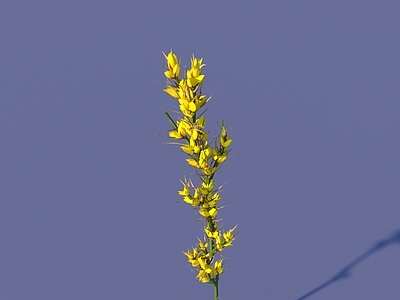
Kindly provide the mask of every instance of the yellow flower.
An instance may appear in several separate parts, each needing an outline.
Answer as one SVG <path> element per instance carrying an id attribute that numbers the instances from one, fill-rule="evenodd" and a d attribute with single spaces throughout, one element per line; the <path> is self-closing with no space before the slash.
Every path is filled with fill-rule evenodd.
<path id="1" fill-rule="evenodd" d="M 199 260 L 198 262 L 199 254 L 198 249 L 194 248 L 193 247 L 191 252 L 189 248 L 187 251 L 188 252 L 183 252 L 187 257 L 189 263 L 191 263 L 193 267 L 195 267 L 199 266 Z"/>
<path id="2" fill-rule="evenodd" d="M 193 199 L 189 196 L 184 196 L 183 199 L 185 203 L 189 203 L 187 204 L 193 205 Z"/>
<path id="3" fill-rule="evenodd" d="M 206 208 L 212 207 L 216 207 L 217 204 L 220 199 L 221 198 L 219 193 L 211 194 L 212 193 L 208 194 L 206 200 L 208 201 L 202 205 Z"/>
<path id="4" fill-rule="evenodd" d="M 180 181 L 182 182 L 184 186 L 182 190 L 178 191 L 178 194 L 182 196 L 189 196 L 190 194 L 190 189 L 189 185 L 184 182 Z"/>
<path id="5" fill-rule="evenodd" d="M 222 125 L 221 129 L 221 133 L 219 137 L 219 142 L 222 147 L 225 148 L 229 147 L 229 146 L 233 140 L 228 138 L 227 131 L 224 125 L 223 127 Z"/>
<path id="6" fill-rule="evenodd" d="M 179 98 L 178 101 L 180 105 L 179 106 L 180 109 L 183 115 L 190 118 L 193 117 L 194 114 L 197 110 L 195 103 L 186 98 Z"/>
<path id="7" fill-rule="evenodd" d="M 218 209 L 214 207 L 210 209 L 209 212 L 208 212 L 211 217 L 215 218 L 216 214 L 217 216 L 218 210 Z"/>
<path id="8" fill-rule="evenodd" d="M 224 162 L 227 158 L 226 154 L 221 154 L 223 155 L 215 155 L 213 156 L 213 160 L 217 161 L 220 164 Z"/>
<path id="9" fill-rule="evenodd" d="M 208 273 L 204 270 L 203 269 L 199 269 L 198 274 L 196 277 L 198 280 L 204 283 L 208 283 L 211 279 Z"/>
<path id="10" fill-rule="evenodd" d="M 224 242 L 224 248 L 227 247 L 232 246 L 232 243 L 234 239 L 235 241 L 235 236 L 233 232 L 235 230 L 236 226 L 235 227 L 224 233 L 223 232 Z"/>
<path id="11" fill-rule="evenodd" d="M 202 241 L 199 239 L 198 238 L 199 243 L 198 241 L 198 246 L 200 250 L 206 253 L 207 252 L 207 248 L 208 244 L 207 243 Z"/>
<path id="12" fill-rule="evenodd" d="M 201 165 L 201 162 L 207 162 L 210 157 L 211 152 L 210 148 L 206 148 L 208 149 L 201 150 L 199 160 Z"/>
<path id="13" fill-rule="evenodd" d="M 167 78 L 174 79 L 179 77 L 180 71 L 180 67 L 178 59 L 176 55 L 171 50 L 167 57 L 164 53 L 163 53 L 167 61 L 167 69 L 164 73 Z"/>
<path id="14" fill-rule="evenodd" d="M 216 275 L 219 275 L 223 273 L 223 266 L 222 268 L 223 261 L 221 260 L 219 260 L 214 263 L 213 273 Z"/>
<path id="15" fill-rule="evenodd" d="M 176 131 L 173 131 L 169 132 L 169 137 L 171 138 L 178 139 L 182 139 L 183 137 Z"/>
<path id="16" fill-rule="evenodd" d="M 199 131 L 195 128 L 194 130 L 193 128 L 192 134 L 190 138 L 190 139 L 195 141 L 196 140 L 197 140 L 199 135 Z"/>
<path id="17" fill-rule="evenodd" d="M 212 180 L 208 183 L 204 182 L 202 182 L 202 188 L 201 186 L 203 194 L 207 194 L 211 192 L 213 190 L 214 186 L 214 180 Z"/>
<path id="18" fill-rule="evenodd" d="M 178 126 L 177 130 L 174 130 L 168 133 L 171 138 L 180 139 L 184 138 L 187 135 L 191 135 L 192 127 L 192 125 L 186 120 L 184 119 L 180 121 L 179 120 L 177 124 Z"/>
<path id="19" fill-rule="evenodd" d="M 195 141 L 191 139 L 189 142 L 189 145 L 187 145 L 181 146 L 181 149 L 186 153 L 190 155 L 194 154 L 195 153 L 199 153 L 200 149 L 200 147 L 196 145 Z"/>
<path id="20" fill-rule="evenodd" d="M 216 167 L 212 168 L 208 167 L 207 168 L 203 168 L 202 170 L 204 175 L 211 176 L 217 169 Z"/>
<path id="21" fill-rule="evenodd" d="M 182 98 L 193 99 L 194 95 L 194 92 L 188 87 L 187 80 L 182 79 L 180 80 L 179 81 L 178 88 L 178 92 L 179 98 Z"/>
<path id="22" fill-rule="evenodd" d="M 187 163 L 191 166 L 195 167 L 196 168 L 200 168 L 200 166 L 198 162 L 194 159 L 193 158 L 189 158 L 185 160 L 187 161 Z"/>
<path id="23" fill-rule="evenodd" d="M 217 250 L 221 251 L 223 248 L 223 244 L 222 237 L 219 235 L 218 235 L 215 240 L 216 244 L 216 246 Z"/>
<path id="24" fill-rule="evenodd" d="M 210 274 L 213 270 L 213 268 L 208 264 L 206 260 L 208 259 L 204 257 L 199 257 L 198 260 L 198 262 L 201 268 L 202 269 L 208 274 Z"/>
<path id="25" fill-rule="evenodd" d="M 164 89 L 165 92 L 174 98 L 177 99 L 179 98 L 178 89 L 170 85 L 168 85 L 166 89 Z"/>
<path id="26" fill-rule="evenodd" d="M 229 146 L 233 140 L 232 139 L 222 140 L 221 137 L 219 141 L 221 146 L 225 148 L 229 147 Z"/>
<path id="27" fill-rule="evenodd" d="M 201 68 L 206 65 L 202 63 L 202 59 L 198 59 L 193 57 L 191 60 L 191 67 L 192 68 L 187 71 L 187 82 L 189 87 L 193 87 L 197 85 L 202 83 L 204 81 L 205 75 L 201 73 Z"/>
<path id="28" fill-rule="evenodd" d="M 178 124 L 178 130 L 179 134 L 183 137 L 187 135 L 191 135 L 192 127 L 192 126 L 187 120 L 183 119 Z"/>
<path id="29" fill-rule="evenodd" d="M 206 227 L 205 226 L 204 230 L 207 236 L 207 237 L 212 238 L 217 238 L 215 237 L 219 236 L 219 233 L 217 228 L 216 227 L 214 231 L 212 231 L 208 228 Z"/>
<path id="30" fill-rule="evenodd" d="M 214 218 L 217 214 L 218 213 L 218 209 L 214 207 L 214 208 L 209 209 L 203 208 L 202 207 L 199 211 L 199 215 L 200 214 L 205 217 L 206 217 L 210 216 Z"/>

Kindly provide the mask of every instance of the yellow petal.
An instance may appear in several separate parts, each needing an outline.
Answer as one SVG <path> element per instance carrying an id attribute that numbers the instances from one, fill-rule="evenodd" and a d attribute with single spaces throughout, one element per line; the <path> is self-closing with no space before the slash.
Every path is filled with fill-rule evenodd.
<path id="1" fill-rule="evenodd" d="M 169 133 L 169 137 L 177 139 L 182 139 L 183 137 L 176 131 L 172 131 L 170 132 Z"/>
<path id="2" fill-rule="evenodd" d="M 189 159 L 186 159 L 187 163 L 191 166 L 196 167 L 194 168 L 199 168 L 199 164 L 198 163 L 195 159 L 191 158 L 187 158 Z"/>

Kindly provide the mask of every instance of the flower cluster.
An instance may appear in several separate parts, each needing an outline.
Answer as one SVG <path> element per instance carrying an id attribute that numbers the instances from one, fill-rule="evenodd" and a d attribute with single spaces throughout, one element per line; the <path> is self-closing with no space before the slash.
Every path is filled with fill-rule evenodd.
<path id="1" fill-rule="evenodd" d="M 168 80 L 164 91 L 178 102 L 181 117 L 174 121 L 168 113 L 165 113 L 174 128 L 169 133 L 170 138 L 181 141 L 180 146 L 183 152 L 189 156 L 186 160 L 188 165 L 195 168 L 200 179 L 200 186 L 195 186 L 191 180 L 184 179 L 182 182 L 183 186 L 182 190 L 178 191 L 184 202 L 198 209 L 198 212 L 204 220 L 204 239 L 198 239 L 197 246 L 184 252 L 190 264 L 197 270 L 197 279 L 204 283 L 211 283 L 218 287 L 219 275 L 223 273 L 223 259 L 216 259 L 216 255 L 227 247 L 231 246 L 235 238 L 235 227 L 224 232 L 218 226 L 217 215 L 220 209 L 219 202 L 221 198 L 220 193 L 221 187 L 215 188 L 214 174 L 226 160 L 229 152 L 229 148 L 232 141 L 223 122 L 222 121 L 220 134 L 209 142 L 208 135 L 205 129 L 206 121 L 204 114 L 199 112 L 210 99 L 202 94 L 202 86 L 205 76 L 202 72 L 203 60 L 193 56 L 191 60 L 191 68 L 185 72 L 186 77 L 180 78 L 180 62 L 176 55 L 171 50 L 168 55 L 164 54 L 166 61 L 166 69 L 164 73 Z"/>

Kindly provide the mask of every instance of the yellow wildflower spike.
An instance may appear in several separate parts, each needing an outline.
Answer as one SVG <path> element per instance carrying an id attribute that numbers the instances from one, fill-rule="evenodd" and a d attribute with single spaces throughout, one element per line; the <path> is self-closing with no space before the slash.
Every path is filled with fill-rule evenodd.
<path id="1" fill-rule="evenodd" d="M 205 65 L 202 58 L 191 57 L 191 68 L 185 71 L 184 78 L 180 78 L 180 62 L 175 54 L 171 50 L 168 55 L 164 54 L 166 61 L 167 67 L 164 73 L 166 77 L 173 80 L 168 80 L 164 90 L 168 95 L 177 100 L 181 116 L 178 120 L 174 120 L 169 114 L 165 113 L 173 128 L 169 132 L 169 136 L 174 139 L 185 139 L 178 143 L 182 151 L 188 155 L 186 162 L 192 167 L 196 168 L 195 174 L 198 175 L 200 184 L 196 186 L 189 180 L 184 179 L 182 189 L 178 191 L 184 202 L 196 208 L 204 222 L 204 238 L 198 241 L 195 247 L 183 252 L 191 266 L 195 268 L 197 272 L 196 278 L 203 283 L 212 283 L 214 287 L 214 299 L 218 299 L 218 287 L 219 275 L 223 273 L 223 260 L 217 258 L 223 256 L 219 253 L 225 248 L 231 246 L 235 238 L 234 228 L 224 232 L 219 229 L 217 217 L 219 211 L 218 204 L 221 198 L 220 193 L 221 187 L 214 189 L 214 176 L 219 167 L 227 158 L 232 140 L 228 137 L 228 133 L 223 121 L 220 127 L 221 131 L 219 136 L 208 141 L 208 133 L 205 128 L 206 122 L 204 111 L 198 112 L 211 99 L 202 94 L 202 84 L 205 78 L 202 69 Z"/>

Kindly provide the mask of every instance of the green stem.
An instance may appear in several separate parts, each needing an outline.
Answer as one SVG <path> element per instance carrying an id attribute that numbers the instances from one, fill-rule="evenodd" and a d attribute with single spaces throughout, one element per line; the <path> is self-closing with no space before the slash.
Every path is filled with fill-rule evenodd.
<path id="1" fill-rule="evenodd" d="M 178 127 L 177 126 L 175 122 L 167 112 L 165 112 L 165 114 L 167 118 L 175 130 L 177 130 Z"/>
<path id="2" fill-rule="evenodd" d="M 215 251 L 216 253 L 214 238 L 210 237 L 208 237 L 208 245 L 210 257 L 210 261 L 214 260 Z M 219 300 L 219 288 L 218 290 L 219 275 L 215 275 L 217 276 L 213 279 L 211 281 L 213 285 L 214 289 L 214 300 Z M 208 217 L 207 218 L 207 223 L 208 227 L 211 232 L 214 232 L 215 228 L 214 219 L 210 216 Z M 210 175 L 212 176 L 205 176 L 204 179 L 207 184 L 210 183 L 211 180 L 214 174 Z"/>
<path id="3" fill-rule="evenodd" d="M 219 292 L 218 285 L 219 279 L 219 275 L 218 275 L 215 277 L 217 278 L 212 281 L 214 288 L 214 300 L 219 300 Z"/>
<path id="4" fill-rule="evenodd" d="M 208 243 L 210 258 L 208 259 L 212 260 L 214 257 L 215 252 L 214 245 L 214 241 L 212 237 L 208 237 Z M 207 220 L 209 230 L 212 232 L 214 231 L 214 225 L 211 217 L 208 217 Z"/>

